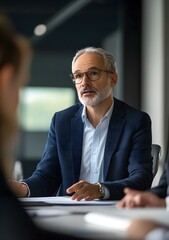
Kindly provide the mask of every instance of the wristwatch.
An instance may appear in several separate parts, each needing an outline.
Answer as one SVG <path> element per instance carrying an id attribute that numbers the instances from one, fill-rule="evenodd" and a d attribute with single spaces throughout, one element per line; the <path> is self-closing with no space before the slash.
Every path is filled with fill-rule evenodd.
<path id="1" fill-rule="evenodd" d="M 100 183 L 97 183 L 97 184 L 99 187 L 99 191 L 101 194 L 100 199 L 103 199 L 105 195 L 105 188 L 104 184 Z"/>

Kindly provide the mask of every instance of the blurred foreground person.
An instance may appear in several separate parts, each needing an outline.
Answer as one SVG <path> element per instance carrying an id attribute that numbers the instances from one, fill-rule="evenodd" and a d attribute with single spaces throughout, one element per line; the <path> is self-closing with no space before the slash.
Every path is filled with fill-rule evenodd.
<path id="1" fill-rule="evenodd" d="M 123 191 L 125 192 L 125 196 L 117 205 L 117 207 L 122 208 L 126 208 L 147 207 L 158 207 L 165 208 L 169 211 L 169 153 L 168 155 L 166 168 L 162 176 L 158 185 L 158 186 L 151 188 L 150 191 L 145 192 L 143 191 L 137 191 L 127 188 Z M 169 240 L 169 227 L 165 226 L 162 225 L 152 220 L 136 219 L 137 220 L 133 220 L 127 232 L 128 236 L 133 239 L 160 240 Z"/>
<path id="2" fill-rule="evenodd" d="M 67 235 L 63 235 L 46 231 L 39 228 L 35 225 L 20 204 L 20 203 L 7 185 L 8 179 L 11 179 L 14 161 L 13 160 L 12 146 L 15 140 L 17 133 L 17 108 L 19 96 L 19 89 L 26 83 L 28 78 L 32 52 L 28 41 L 22 36 L 16 33 L 9 19 L 5 15 L 0 15 L 0 240 L 32 240 L 36 239 L 40 240 L 63 239 L 77 239 Z"/>

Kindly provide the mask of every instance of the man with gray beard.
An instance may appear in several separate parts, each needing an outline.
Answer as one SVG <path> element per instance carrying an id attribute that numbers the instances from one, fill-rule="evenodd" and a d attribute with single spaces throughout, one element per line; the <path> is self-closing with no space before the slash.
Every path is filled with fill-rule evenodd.
<path id="1" fill-rule="evenodd" d="M 24 179 L 22 183 L 18 182 L 13 182 L 13 187 L 18 197 L 33 196 L 38 196 L 71 195 L 73 200 L 82 200 L 105 199 L 120 200 L 124 195 L 124 188 L 128 187 L 140 190 L 145 190 L 151 187 L 152 179 L 152 167 L 151 146 L 152 142 L 151 131 L 151 121 L 148 114 L 137 110 L 123 102 L 113 97 L 113 90 L 117 82 L 117 69 L 114 57 L 108 52 L 100 48 L 88 47 L 77 52 L 72 61 L 72 72 L 71 77 L 76 88 L 79 100 L 79 103 L 61 111 L 55 113 L 52 120 L 44 152 L 42 158 L 35 171 L 30 178 Z"/>

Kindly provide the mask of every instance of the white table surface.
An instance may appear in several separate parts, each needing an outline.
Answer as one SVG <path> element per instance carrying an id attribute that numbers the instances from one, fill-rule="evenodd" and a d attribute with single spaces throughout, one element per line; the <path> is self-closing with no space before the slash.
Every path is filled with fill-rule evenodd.
<path id="1" fill-rule="evenodd" d="M 78 236 L 93 239 L 105 239 L 103 240 L 110 239 L 124 239 L 124 236 L 116 233 L 109 228 L 101 227 L 94 224 L 90 224 L 85 221 L 84 216 L 87 213 L 93 211 L 97 211 L 101 208 L 107 209 L 111 211 L 114 207 L 115 206 L 43 206 L 37 207 L 39 206 L 33 207 L 26 207 L 26 210 L 30 211 L 35 210 L 41 210 L 57 212 L 57 210 L 65 212 L 65 214 L 56 216 L 55 215 L 49 216 L 36 216 L 32 217 L 35 223 L 41 227 L 45 229 L 62 233 L 66 233 L 70 234 L 74 236 Z"/>
<path id="2" fill-rule="evenodd" d="M 70 206 L 64 205 L 65 206 L 57 205 L 51 205 L 49 206 L 30 206 L 25 207 L 29 214 L 33 212 L 39 213 L 35 216 L 31 215 L 33 219 L 36 224 L 43 228 L 51 231 L 58 232 L 66 234 L 66 233 L 70 234 L 74 236 L 84 237 L 86 238 L 98 240 L 103 239 L 101 240 L 125 239 L 124 231 L 120 232 L 116 228 L 117 220 L 116 218 L 114 222 L 109 220 L 109 219 L 104 221 L 100 217 L 99 223 L 103 221 L 104 224 L 99 225 L 91 223 L 85 221 L 85 215 L 88 213 L 99 213 L 108 215 L 113 216 L 117 216 L 120 212 L 120 218 L 125 219 L 126 215 L 132 218 L 136 216 L 137 217 L 146 217 L 146 218 L 150 216 L 150 219 L 156 219 L 162 222 L 167 224 L 169 227 L 169 212 L 165 209 L 154 208 L 154 209 L 150 208 L 136 209 L 117 209 L 115 205 L 74 205 Z M 109 226 L 104 223 L 110 223 Z"/>

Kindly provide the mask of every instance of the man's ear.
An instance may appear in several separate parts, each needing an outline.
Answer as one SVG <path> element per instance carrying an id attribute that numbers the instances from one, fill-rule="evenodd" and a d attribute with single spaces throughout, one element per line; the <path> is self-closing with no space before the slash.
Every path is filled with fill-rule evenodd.
<path id="1" fill-rule="evenodd" d="M 8 65 L 4 67 L 0 70 L 0 87 L 1 89 L 5 89 L 10 83 L 10 82 L 13 77 L 14 71 L 12 66 Z"/>
<path id="2" fill-rule="evenodd" d="M 118 79 L 117 73 L 113 73 L 111 79 L 111 83 L 113 88 L 117 83 Z"/>

